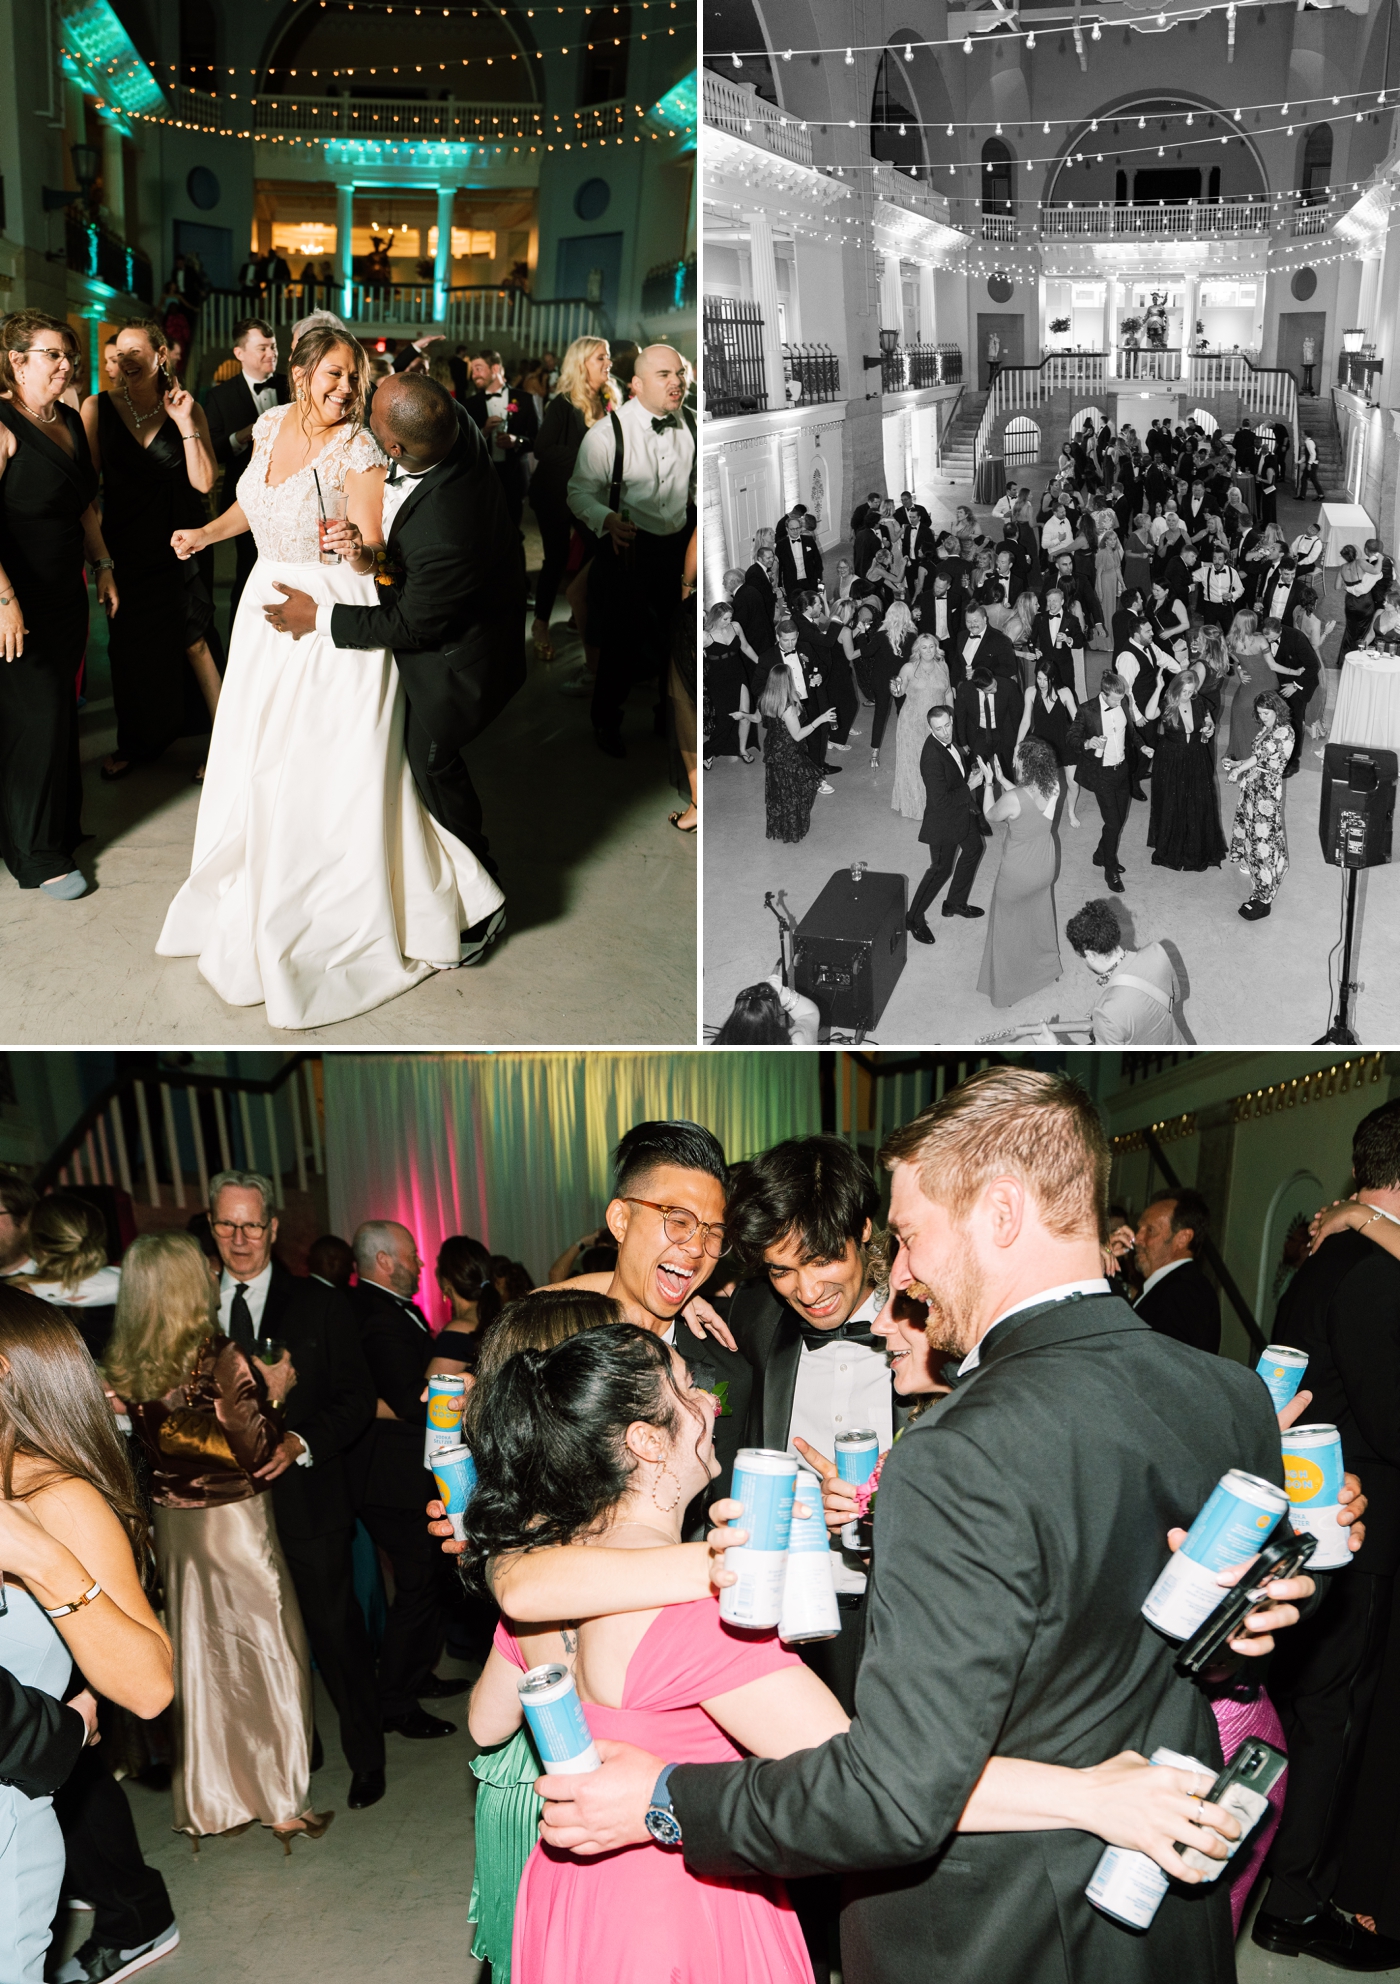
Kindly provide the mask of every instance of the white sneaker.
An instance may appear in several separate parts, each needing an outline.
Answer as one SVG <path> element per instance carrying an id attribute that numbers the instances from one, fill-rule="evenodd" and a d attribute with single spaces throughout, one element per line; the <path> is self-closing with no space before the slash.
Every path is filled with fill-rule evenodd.
<path id="1" fill-rule="evenodd" d="M 833 795 L 835 790 L 828 782 L 823 781 L 817 789 L 817 794 L 828 795 Z"/>
<path id="2" fill-rule="evenodd" d="M 168 1929 L 146 1943 L 126 1949 L 107 1948 L 91 1938 L 55 1972 L 55 1984 L 116 1984 L 155 1963 L 178 1947 L 180 1937 L 177 1925 L 172 1923 Z"/>

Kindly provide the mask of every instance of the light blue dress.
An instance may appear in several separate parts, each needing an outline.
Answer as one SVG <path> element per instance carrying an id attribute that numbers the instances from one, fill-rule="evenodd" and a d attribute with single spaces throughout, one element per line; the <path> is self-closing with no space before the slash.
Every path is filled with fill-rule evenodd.
<path id="1" fill-rule="evenodd" d="M 12 1786 L 0 1784 L 0 1984 L 41 1984 L 65 1864 L 64 1842 L 50 1797 L 29 1798 Z M 39 1605 L 26 1590 L 6 1581 L 3 1586 L 4 1616 L 0 1618 L 0 1664 L 22 1683 L 62 1700 L 73 1668 L 65 1642 Z"/>

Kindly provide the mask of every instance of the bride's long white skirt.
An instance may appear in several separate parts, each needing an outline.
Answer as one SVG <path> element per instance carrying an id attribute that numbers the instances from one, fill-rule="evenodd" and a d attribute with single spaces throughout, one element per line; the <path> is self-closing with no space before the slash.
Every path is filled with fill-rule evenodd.
<path id="1" fill-rule="evenodd" d="M 257 562 L 240 601 L 208 758 L 190 875 L 170 906 L 156 950 L 164 956 L 197 956 L 201 974 L 232 1006 L 265 1003 L 271 1025 L 305 1029 L 352 1018 L 389 1000 L 459 958 L 459 933 L 501 905 L 502 892 L 470 850 L 431 819 L 419 796 L 404 754 L 404 693 L 391 651 L 340 649 L 316 632 L 297 639 L 275 632 L 263 617 L 263 606 L 280 600 L 275 579 L 326 603 L 373 604 L 375 581 L 341 567 Z"/>

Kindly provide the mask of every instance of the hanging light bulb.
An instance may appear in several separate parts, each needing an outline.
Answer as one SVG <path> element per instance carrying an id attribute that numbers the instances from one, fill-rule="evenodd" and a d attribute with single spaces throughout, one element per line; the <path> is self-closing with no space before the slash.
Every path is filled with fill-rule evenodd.
<path id="1" fill-rule="evenodd" d="M 965 38 L 963 45 L 963 50 L 964 54 L 971 54 L 973 45 L 970 35 Z"/>
<path id="2" fill-rule="evenodd" d="M 1043 126 L 1043 131 L 1045 134 L 1049 134 L 1051 128 L 1048 120 L 1046 120 Z"/>
<path id="3" fill-rule="evenodd" d="M 848 47 L 845 54 L 845 66 L 854 66 L 854 57 L 852 49 Z"/>
<path id="4" fill-rule="evenodd" d="M 950 137 L 954 136 L 954 125 L 950 122 L 947 127 L 946 135 Z"/>
<path id="5" fill-rule="evenodd" d="M 1289 112 L 1289 103 L 1285 102 L 1281 107 L 1281 114 L 1287 116 Z"/>
<path id="6" fill-rule="evenodd" d="M 1031 51 L 1035 49 L 1036 38 L 1033 31 L 1027 35 L 1025 45 L 1027 51 Z"/>
<path id="7" fill-rule="evenodd" d="M 1096 21 L 1093 26 L 1091 33 L 1091 39 L 1096 42 L 1101 40 L 1101 29 L 1100 24 Z"/>
<path id="8" fill-rule="evenodd" d="M 743 65 L 740 57 L 737 52 L 733 52 L 731 57 L 733 65 L 736 69 L 741 69 Z"/>
<path id="9" fill-rule="evenodd" d="M 1294 127 L 1291 123 L 1287 128 L 1286 133 L 1290 138 L 1294 135 Z"/>
<path id="10" fill-rule="evenodd" d="M 1145 129 L 1145 116 L 1140 116 L 1138 120 L 1138 129 Z"/>
<path id="11" fill-rule="evenodd" d="M 906 63 L 912 62 L 913 56 L 912 44 L 907 43 L 904 52 L 904 58 Z"/>
<path id="12" fill-rule="evenodd" d="M 1003 135 L 1003 128 L 1002 124 L 999 120 L 996 126 L 995 134 L 999 137 Z"/>
<path id="13" fill-rule="evenodd" d="M 898 128 L 898 134 L 902 137 L 907 136 L 905 125 L 902 123 Z"/>
<path id="14" fill-rule="evenodd" d="M 791 49 L 783 51 L 782 58 L 785 62 L 790 62 L 792 58 L 792 53 Z"/>

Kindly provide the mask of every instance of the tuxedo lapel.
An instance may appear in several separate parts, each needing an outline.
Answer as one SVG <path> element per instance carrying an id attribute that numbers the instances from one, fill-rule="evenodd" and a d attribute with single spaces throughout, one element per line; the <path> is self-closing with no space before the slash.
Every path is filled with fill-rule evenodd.
<path id="1" fill-rule="evenodd" d="M 797 1373 L 802 1350 L 801 1337 L 797 1323 L 790 1311 L 786 1311 L 779 1323 L 764 1374 L 763 1445 L 784 1452 L 788 1446 Z"/>
<path id="2" fill-rule="evenodd" d="M 446 478 L 446 472 L 457 458 L 457 443 L 445 459 L 424 475 L 417 479 L 395 514 L 386 544 L 391 543 L 399 527 L 412 512 L 422 499 L 426 491 L 439 487 Z"/>

